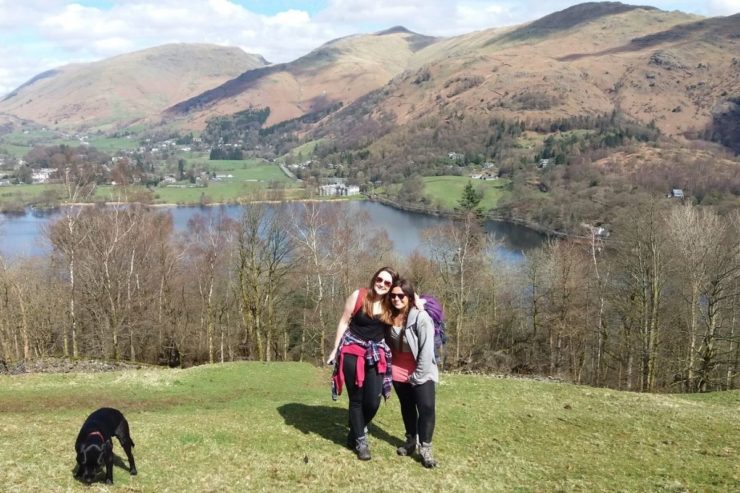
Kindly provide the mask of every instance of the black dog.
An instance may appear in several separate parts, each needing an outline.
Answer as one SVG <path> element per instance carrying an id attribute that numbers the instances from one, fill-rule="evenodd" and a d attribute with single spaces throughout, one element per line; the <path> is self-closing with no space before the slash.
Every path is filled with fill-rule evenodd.
<path id="1" fill-rule="evenodd" d="M 99 469 L 104 465 L 106 466 L 106 484 L 113 484 L 112 471 L 113 467 L 112 436 L 117 437 L 127 456 L 129 463 L 129 470 L 131 475 L 136 475 L 137 471 L 131 449 L 135 445 L 130 436 L 128 423 L 121 412 L 112 408 L 101 408 L 91 414 L 85 421 L 80 431 L 75 444 L 78 466 L 75 476 L 90 484 L 93 481 Z"/>

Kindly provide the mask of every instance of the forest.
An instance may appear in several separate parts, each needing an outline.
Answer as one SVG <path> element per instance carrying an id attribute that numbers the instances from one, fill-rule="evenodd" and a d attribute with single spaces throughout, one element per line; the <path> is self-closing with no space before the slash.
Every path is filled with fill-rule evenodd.
<path id="1" fill-rule="evenodd" d="M 237 220 L 216 213 L 193 218 L 183 233 L 174 233 L 170 213 L 137 205 L 68 208 L 45 232 L 52 251 L 48 256 L 0 262 L 0 365 L 52 356 L 121 360 L 179 367 L 232 360 L 305 361 L 320 365 L 329 350 L 345 298 L 355 289 L 368 284 L 370 275 L 382 265 L 392 265 L 424 292 L 436 295 L 444 303 L 449 341 L 443 348 L 445 371 L 541 375 L 589 385 L 648 392 L 696 392 L 737 388 L 740 357 L 740 213 L 720 215 L 711 209 L 665 200 L 649 199 L 631 204 L 631 209 L 608 239 L 593 232 L 576 239 L 552 240 L 517 264 L 495 258 L 496 238 L 486 235 L 474 210 L 426 233 L 427 254 L 394 255 L 392 240 L 383 230 L 371 231 L 364 216 L 345 216 L 329 203 L 275 204 L 249 204 Z"/>

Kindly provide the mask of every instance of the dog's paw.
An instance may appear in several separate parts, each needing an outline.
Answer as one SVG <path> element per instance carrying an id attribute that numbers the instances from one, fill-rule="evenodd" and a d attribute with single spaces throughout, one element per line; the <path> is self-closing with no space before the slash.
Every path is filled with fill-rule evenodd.
<path id="1" fill-rule="evenodd" d="M 111 479 L 106 479 L 105 483 L 109 485 L 112 485 L 113 484 L 113 480 Z"/>
<path id="2" fill-rule="evenodd" d="M 133 475 L 137 475 L 137 470 L 136 468 L 132 468 L 130 471 L 130 474 Z"/>

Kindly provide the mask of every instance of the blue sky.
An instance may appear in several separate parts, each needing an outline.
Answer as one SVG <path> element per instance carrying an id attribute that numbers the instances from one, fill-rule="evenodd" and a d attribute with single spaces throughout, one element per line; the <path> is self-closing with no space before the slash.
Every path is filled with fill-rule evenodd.
<path id="1" fill-rule="evenodd" d="M 251 53 L 258 53 L 271 62 L 286 62 L 303 55 L 325 42 L 345 35 L 375 31 L 398 25 L 426 35 L 450 36 L 478 30 L 524 23 L 581 2 L 564 0 L 541 1 L 521 0 L 252 0 L 0 0 L 0 96 L 6 94 L 40 72 L 70 63 L 95 61 L 120 54 L 171 42 L 201 42 L 237 46 Z M 708 0 L 702 1 L 657 0 L 634 3 L 651 5 L 666 10 L 679 10 L 704 16 L 729 15 L 740 12 L 740 0 Z"/>

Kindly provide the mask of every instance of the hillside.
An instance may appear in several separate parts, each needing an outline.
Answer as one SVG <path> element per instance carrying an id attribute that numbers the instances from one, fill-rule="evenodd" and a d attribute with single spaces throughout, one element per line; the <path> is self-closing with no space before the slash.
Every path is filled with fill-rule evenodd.
<path id="1" fill-rule="evenodd" d="M 270 107 L 270 114 L 266 124 L 271 125 L 324 109 L 336 103 L 349 104 L 367 93 L 383 86 L 393 77 L 404 70 L 415 52 L 434 42 L 434 38 L 413 33 L 400 26 L 374 34 L 350 36 L 331 41 L 293 62 L 250 70 L 215 88 L 172 106 L 166 113 L 165 118 L 175 117 L 184 118 L 186 127 L 203 128 L 207 119 L 214 116 L 227 115 L 252 107 Z"/>
<path id="2" fill-rule="evenodd" d="M 5 488 L 9 491 L 67 491 L 81 487 L 72 478 L 74 439 L 86 415 L 102 405 L 121 408 L 130 424 L 139 476 L 129 476 L 121 446 L 114 441 L 116 489 L 131 491 L 296 491 L 364 491 L 380 477 L 390 484 L 406 484 L 409 491 L 734 491 L 740 483 L 736 461 L 740 436 L 736 423 L 740 402 L 738 391 L 696 395 L 655 395 L 621 392 L 553 382 L 444 374 L 438 391 L 435 448 L 440 467 L 427 471 L 413 459 L 396 456 L 395 449 L 401 442 L 402 425 L 395 395 L 381 408 L 370 430 L 373 460 L 362 464 L 343 445 L 346 433 L 346 396 L 332 403 L 328 386 L 329 370 L 296 363 L 236 363 L 174 370 L 156 368 L 91 374 L 76 373 L 14 376 L 0 376 L 0 425 L 4 445 L 0 450 Z"/>
<path id="3" fill-rule="evenodd" d="M 200 44 L 171 44 L 143 50 L 91 63 L 67 65 L 38 75 L 19 87 L 0 101 L 0 114 L 5 113 L 42 124 L 72 129 L 87 128 L 99 128 L 110 129 L 129 126 L 146 118 L 155 117 L 164 109 L 177 102 L 216 86 L 246 70 L 268 65 L 261 56 L 248 54 L 237 48 Z"/>
<path id="4" fill-rule="evenodd" d="M 508 118 L 536 122 L 580 116 L 609 114 L 615 111 L 644 124 L 652 122 L 666 135 L 697 134 L 711 126 L 730 98 L 740 94 L 740 63 L 737 59 L 736 33 L 740 31 L 740 14 L 724 18 L 701 19 L 696 16 L 620 4 L 580 4 L 527 25 L 509 29 L 484 31 L 445 40 L 417 53 L 408 65 L 413 68 L 392 81 L 365 112 L 376 119 L 393 118 L 398 126 L 426 117 L 479 116 Z"/>

